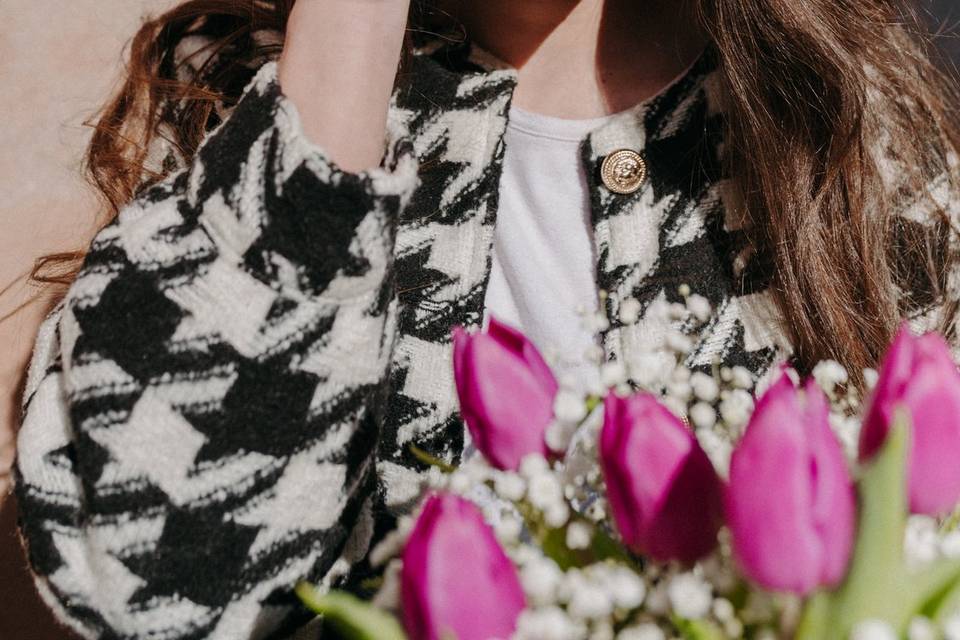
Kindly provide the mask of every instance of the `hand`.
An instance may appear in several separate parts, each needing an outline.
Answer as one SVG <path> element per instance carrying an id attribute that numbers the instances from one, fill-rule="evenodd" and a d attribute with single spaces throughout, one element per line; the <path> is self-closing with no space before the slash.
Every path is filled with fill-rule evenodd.
<path id="1" fill-rule="evenodd" d="M 324 148 L 334 162 L 347 171 L 359 171 L 379 166 L 383 156 L 387 114 L 396 78 L 408 17 L 410 0 L 299 0 L 294 6 L 289 19 L 284 50 L 279 63 L 279 76 L 282 89 L 299 110 L 305 131 L 310 139 Z"/>

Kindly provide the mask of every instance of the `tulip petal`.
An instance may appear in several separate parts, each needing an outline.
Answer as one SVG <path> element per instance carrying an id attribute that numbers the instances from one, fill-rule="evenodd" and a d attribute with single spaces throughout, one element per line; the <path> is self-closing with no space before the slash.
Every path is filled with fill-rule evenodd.
<path id="1" fill-rule="evenodd" d="M 877 385 L 873 393 L 860 435 L 860 458 L 865 461 L 876 455 L 886 439 L 896 411 L 900 406 L 907 410 L 911 419 L 911 439 L 908 476 L 911 512 L 938 516 L 950 512 L 960 499 L 960 466 L 956 462 L 960 456 L 960 377 L 948 346 L 941 336 L 933 334 L 915 338 L 905 325 L 898 334 L 884 359 Z"/>
<path id="2" fill-rule="evenodd" d="M 820 585 L 835 586 L 845 577 L 853 549 L 856 525 L 856 493 L 842 446 L 830 426 L 828 401 L 820 388 L 811 379 L 804 387 L 804 423 L 807 428 L 807 440 L 811 453 L 813 496 L 812 517 L 820 547 L 820 572 L 819 581 Z"/>
<path id="3" fill-rule="evenodd" d="M 732 536 L 734 551 L 745 574 L 765 588 L 809 594 L 819 583 L 822 548 L 815 528 L 813 515 L 814 491 L 810 455 L 796 390 L 787 376 L 783 376 L 761 398 L 742 439 L 732 456 L 726 503 L 727 520 Z"/>
<path id="4" fill-rule="evenodd" d="M 431 617 L 432 612 L 428 606 L 429 594 L 426 588 L 424 574 L 429 564 L 429 529 L 440 516 L 442 509 L 442 502 L 432 498 L 427 500 L 419 517 L 415 529 L 418 535 L 411 535 L 402 552 L 401 598 L 403 622 L 409 636 L 413 638 L 428 638 L 434 623 Z"/>
<path id="5" fill-rule="evenodd" d="M 601 432 L 600 451 L 607 496 L 617 529 L 627 546 L 634 548 L 639 545 L 640 525 L 641 517 L 635 513 L 633 505 L 636 501 L 629 483 L 630 474 L 628 461 L 624 459 L 629 428 L 623 426 L 630 423 L 626 400 L 615 395 L 609 395 L 604 402 L 604 426 Z"/>
<path id="6" fill-rule="evenodd" d="M 649 394 L 636 394 L 630 398 L 608 397 L 605 404 L 605 422 L 601 435 L 601 461 L 612 515 L 625 544 L 638 553 L 645 553 L 661 561 L 674 560 L 691 562 L 705 555 L 715 547 L 722 518 L 721 484 L 712 465 L 693 435 L 674 415 Z"/>
<path id="7" fill-rule="evenodd" d="M 454 357 L 454 370 L 455 378 L 459 379 L 466 374 L 465 367 L 465 353 L 468 347 L 470 340 L 470 336 L 463 327 L 457 326 L 453 330 L 452 334 Z"/>
<path id="8" fill-rule="evenodd" d="M 558 384 L 552 370 L 543 358 L 539 351 L 527 337 L 517 330 L 491 316 L 487 332 L 502 345 L 510 349 L 527 364 L 531 373 L 545 391 L 551 396 L 555 396 L 558 390 Z"/>
<path id="9" fill-rule="evenodd" d="M 545 433 L 553 417 L 553 405 L 557 390 L 556 382 L 545 363 L 526 338 L 507 326 L 491 320 L 491 332 L 469 335 L 461 330 L 454 331 L 454 373 L 461 413 L 475 444 L 491 464 L 502 469 L 516 470 L 523 458 L 532 453 L 551 455 L 545 443 Z"/>
<path id="10" fill-rule="evenodd" d="M 865 416 L 859 439 L 859 459 L 864 461 L 873 457 L 882 447 L 886 439 L 894 415 L 895 405 L 888 399 L 900 397 L 911 376 L 914 357 L 914 339 L 907 326 L 902 326 L 888 349 L 880 370 L 877 383 L 872 393 L 872 400 Z"/>
<path id="11" fill-rule="evenodd" d="M 508 638 L 513 634 L 518 617 L 525 606 L 525 598 L 514 567 L 499 545 L 478 509 L 470 502 L 453 495 L 438 495 L 428 499 L 403 552 L 403 566 L 401 574 L 401 596 L 404 624 L 411 638 L 437 640 L 452 636 L 462 640 L 488 640 L 492 638 Z"/>
<path id="12" fill-rule="evenodd" d="M 699 446 L 690 446 L 667 491 L 643 534 L 644 546 L 650 556 L 662 560 L 676 560 L 682 563 L 692 563 L 710 553 L 717 546 L 717 535 L 723 521 L 722 512 L 722 485 L 709 458 Z"/>
<path id="13" fill-rule="evenodd" d="M 917 340 L 913 375 L 901 399 L 910 410 L 913 427 L 910 452 L 909 491 L 911 512 L 942 516 L 952 511 L 960 499 L 960 376 L 950 354 L 949 348 L 939 335 L 930 334 Z"/>

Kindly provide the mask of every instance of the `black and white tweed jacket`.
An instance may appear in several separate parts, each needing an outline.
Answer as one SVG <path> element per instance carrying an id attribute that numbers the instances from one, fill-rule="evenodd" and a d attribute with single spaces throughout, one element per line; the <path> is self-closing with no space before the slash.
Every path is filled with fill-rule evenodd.
<path id="1" fill-rule="evenodd" d="M 455 325 L 477 326 L 481 321 L 497 207 L 505 125 L 516 74 L 468 45 L 424 49 L 413 61 L 411 85 L 396 94 L 390 117 L 390 145 L 383 168 L 357 175 L 343 172 L 303 135 L 296 111 L 279 91 L 273 62 L 261 68 L 230 116 L 210 134 L 192 164 L 145 192 L 99 234 L 66 301 L 42 326 L 27 387 L 16 478 L 24 537 L 41 592 L 57 613 L 83 636 L 111 638 L 282 638 L 303 622 L 290 590 L 301 577 L 335 586 L 349 580 L 375 538 L 417 499 L 423 468 L 408 452 L 412 443 L 450 461 L 459 458 L 465 440 L 452 384 L 450 330 Z M 629 360 L 665 330 L 650 320 L 626 327 L 617 319 L 620 301 L 632 296 L 646 309 L 656 300 L 675 301 L 681 282 L 710 299 L 715 313 L 695 336 L 690 365 L 742 365 L 759 375 L 790 355 L 761 267 L 752 258 L 718 158 L 723 122 L 710 55 L 705 55 L 688 74 L 652 100 L 610 121 L 582 142 L 582 159 L 590 180 L 598 279 L 611 325 L 601 336 L 607 359 Z M 604 156 L 622 147 L 641 151 L 650 174 L 642 189 L 628 196 L 610 193 L 597 176 Z"/>

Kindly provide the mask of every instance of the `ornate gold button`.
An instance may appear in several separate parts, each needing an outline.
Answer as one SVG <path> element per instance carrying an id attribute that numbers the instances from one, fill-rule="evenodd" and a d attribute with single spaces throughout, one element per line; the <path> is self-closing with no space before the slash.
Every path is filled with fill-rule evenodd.
<path id="1" fill-rule="evenodd" d="M 619 194 L 630 194 L 636 192 L 646 179 L 647 171 L 646 163 L 640 154 L 631 150 L 623 149 L 614 152 L 607 156 L 601 166 L 601 177 L 605 186 L 612 192 Z"/>

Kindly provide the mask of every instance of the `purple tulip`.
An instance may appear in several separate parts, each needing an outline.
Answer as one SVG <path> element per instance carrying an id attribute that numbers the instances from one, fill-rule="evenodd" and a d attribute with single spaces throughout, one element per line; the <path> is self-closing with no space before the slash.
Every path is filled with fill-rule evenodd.
<path id="1" fill-rule="evenodd" d="M 454 374 L 462 415 L 475 444 L 491 464 L 503 470 L 516 470 L 526 455 L 536 453 L 546 456 L 551 454 L 545 442 L 545 434 L 554 414 L 553 404 L 559 387 L 550 369 L 532 343 L 519 332 L 491 318 L 488 329 L 485 333 L 469 334 L 459 327 L 454 330 Z"/>
<path id="2" fill-rule="evenodd" d="M 799 391 L 787 375 L 783 375 L 759 401 L 742 439 L 732 455 L 726 499 L 726 514 L 735 554 L 745 574 L 765 588 L 805 595 L 820 586 L 835 586 L 845 577 L 853 546 L 856 520 L 855 490 L 842 449 L 829 424 L 829 408 L 823 392 L 811 382 Z"/>
<path id="3" fill-rule="evenodd" d="M 943 338 L 933 333 L 915 338 L 905 326 L 897 336 L 886 355 L 860 435 L 859 454 L 862 461 L 872 458 L 884 444 L 898 406 L 907 409 L 911 419 L 911 444 L 909 456 L 909 500 L 911 512 L 933 515 L 942 515 L 954 509 L 960 499 L 960 375 Z"/>
<path id="4" fill-rule="evenodd" d="M 692 562 L 711 552 L 717 544 L 717 534 L 722 522 L 722 484 L 712 464 L 689 429 L 651 395 L 640 393 L 624 399 L 612 394 L 606 398 L 604 423 L 600 443 L 600 460 L 614 521 L 626 545 L 632 550 L 661 561 L 676 560 L 686 563 Z"/>
<path id="5" fill-rule="evenodd" d="M 515 568 L 498 543 L 478 508 L 468 501 L 453 495 L 435 495 L 428 499 L 402 553 L 401 596 L 404 625 L 410 638 L 417 640 L 442 640 L 450 637 L 459 640 L 486 640 L 511 637 L 516 627 L 518 617 L 525 607 L 525 599 Z"/>

